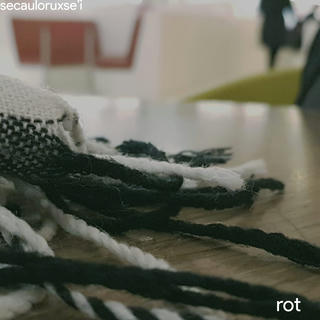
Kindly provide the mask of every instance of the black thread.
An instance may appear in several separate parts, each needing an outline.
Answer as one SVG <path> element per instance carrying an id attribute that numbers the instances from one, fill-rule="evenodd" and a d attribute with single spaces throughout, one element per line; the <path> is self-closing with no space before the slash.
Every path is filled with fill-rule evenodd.
<path id="1" fill-rule="evenodd" d="M 77 212 L 72 211 L 73 214 L 83 219 L 88 223 L 111 233 L 120 233 L 136 229 L 150 229 L 156 231 L 168 233 L 179 233 L 210 238 L 227 241 L 237 244 L 258 248 L 277 256 L 284 257 L 298 264 L 314 267 L 320 267 L 320 248 L 302 240 L 288 238 L 284 235 L 280 233 L 267 233 L 259 229 L 248 229 L 235 226 L 229 226 L 219 223 L 204 225 L 177 220 L 170 219 L 179 213 L 179 207 L 166 207 L 150 212 L 140 212 L 133 210 L 127 211 L 125 215 L 117 218 L 100 215 L 95 217 L 76 214 Z M 49 197 L 57 206 L 66 212 L 70 212 L 71 209 L 67 206 L 63 200 L 51 194 Z"/>
<path id="2" fill-rule="evenodd" d="M 129 140 L 124 142 L 115 148 L 120 152 L 125 155 L 137 157 L 148 157 L 155 160 L 162 161 L 171 161 L 177 163 L 183 163 L 187 164 L 192 167 L 207 167 L 211 165 L 220 164 L 224 164 L 230 160 L 233 154 L 230 152 L 231 148 L 216 148 L 208 149 L 200 151 L 186 150 L 180 152 L 176 154 L 167 155 L 165 152 L 160 150 L 152 144 L 146 142 L 134 140 Z"/>
<path id="3" fill-rule="evenodd" d="M 211 165 L 224 164 L 228 162 L 232 157 L 231 148 L 211 148 L 213 149 L 208 149 L 200 151 L 186 150 L 180 152 L 176 154 L 171 155 L 167 158 L 171 159 L 177 163 L 186 163 L 192 167 L 207 167 Z"/>
<path id="4" fill-rule="evenodd" d="M 191 207 L 204 208 L 210 210 L 215 209 L 219 210 L 237 207 L 250 207 L 253 203 L 258 192 L 262 189 L 269 189 L 273 191 L 282 191 L 284 187 L 282 182 L 272 179 L 266 179 L 250 180 L 245 188 L 240 190 L 231 191 L 221 187 L 196 189 L 181 189 L 175 192 L 167 191 L 152 190 L 136 186 L 130 186 L 122 183 L 108 182 L 102 179 L 89 176 L 69 176 L 50 180 L 50 190 L 56 189 L 56 193 L 68 199 L 81 204 L 93 210 L 108 214 L 108 209 L 123 208 L 134 206 L 148 206 L 157 204 L 164 205 L 170 205 L 176 207 Z M 45 189 L 46 185 L 41 187 Z"/>
<path id="5" fill-rule="evenodd" d="M 135 140 L 127 140 L 129 141 L 124 141 L 118 146 L 116 148 L 118 151 L 125 155 L 139 157 L 149 157 L 152 159 L 160 161 L 168 161 L 167 156 L 166 158 L 166 153 L 160 150 L 153 145 L 153 144 Z"/>
<path id="6" fill-rule="evenodd" d="M 197 306 L 203 306 L 239 314 L 246 314 L 270 318 L 297 320 L 317 320 L 320 313 L 320 304 L 309 300 L 304 297 L 291 293 L 287 293 L 263 286 L 250 285 L 239 281 L 199 275 L 188 272 L 175 272 L 163 270 L 148 270 L 135 267 L 122 267 L 80 262 L 58 258 L 48 257 L 41 257 L 37 255 L 28 253 L 17 253 L 0 250 L 0 263 L 21 265 L 17 267 L 4 268 L 0 270 L 0 286 L 24 283 L 29 284 L 40 284 L 45 282 L 58 283 L 71 283 L 84 285 L 93 284 L 102 285 L 115 290 L 123 290 L 152 299 L 163 299 L 171 302 Z M 279 299 L 292 300 L 293 296 L 300 299 L 302 312 L 291 314 L 276 311 L 275 302 Z M 231 294 L 236 297 L 251 297 L 247 300 L 232 298 L 223 298 L 215 294 L 190 291 L 185 290 L 189 286 Z M 183 286 L 184 290 L 179 288 Z"/>
<path id="7" fill-rule="evenodd" d="M 178 190 L 181 186 L 183 182 L 183 177 L 173 175 L 161 177 L 157 175 L 147 173 L 127 167 L 113 160 L 101 159 L 95 157 L 91 155 L 72 153 L 73 152 L 68 152 L 56 159 L 69 173 L 94 174 L 100 176 L 108 176 L 115 179 L 119 179 L 124 182 L 135 185 L 140 185 L 146 188 L 165 190 Z"/>

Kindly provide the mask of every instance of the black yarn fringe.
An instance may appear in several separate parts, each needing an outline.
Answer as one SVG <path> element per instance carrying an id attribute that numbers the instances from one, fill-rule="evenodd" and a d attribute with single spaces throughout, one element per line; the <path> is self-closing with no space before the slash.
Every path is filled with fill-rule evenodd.
<path id="1" fill-rule="evenodd" d="M 90 263 L 51 257 L 44 257 L 31 253 L 24 253 L 4 250 L 0 250 L 0 262 L 5 264 L 14 265 L 14 267 L 7 267 L 0 270 L 0 286 L 4 287 L 21 284 L 41 285 L 45 283 L 52 283 L 56 285 L 72 284 L 83 285 L 100 285 L 116 290 L 124 290 L 151 299 L 159 299 L 174 303 L 179 303 L 194 306 L 201 306 L 237 314 L 244 314 L 261 317 L 288 320 L 319 320 L 320 304 L 293 293 L 283 292 L 261 285 L 254 285 L 235 280 L 195 274 L 190 272 L 178 272 L 154 269 L 148 270 L 135 267 L 106 265 Z M 297 297 L 301 302 L 301 313 L 276 312 L 276 300 L 295 300 Z M 188 291 L 187 287 L 203 289 L 206 291 Z M 221 292 L 230 295 L 227 299 L 216 294 Z"/>
<path id="2" fill-rule="evenodd" d="M 153 144 L 135 140 L 129 140 L 124 142 L 115 148 L 120 152 L 125 155 L 136 157 L 148 157 L 155 160 L 162 161 L 171 161 L 177 163 L 183 163 L 187 164 L 192 167 L 207 167 L 211 165 L 220 164 L 224 164 L 228 162 L 232 157 L 231 148 L 215 148 L 198 151 L 188 150 L 182 151 L 176 154 L 166 154 L 166 152 L 160 150 L 156 147 Z"/>

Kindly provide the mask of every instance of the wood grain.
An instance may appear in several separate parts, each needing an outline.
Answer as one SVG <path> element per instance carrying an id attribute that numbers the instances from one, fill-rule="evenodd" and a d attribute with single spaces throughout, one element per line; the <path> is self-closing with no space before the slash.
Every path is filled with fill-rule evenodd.
<path id="1" fill-rule="evenodd" d="M 103 135 L 109 138 L 116 144 L 125 139 L 133 138 L 152 142 L 165 150 L 173 152 L 185 149 L 201 149 L 216 146 L 233 146 L 234 156 L 231 165 L 238 164 L 253 159 L 263 158 L 267 162 L 270 176 L 285 181 L 286 189 L 283 195 L 274 196 L 264 191 L 251 209 L 243 209 L 219 211 L 209 211 L 187 208 L 182 211 L 181 218 L 204 224 L 219 221 L 231 225 L 260 228 L 268 232 L 282 232 L 288 236 L 309 241 L 320 246 L 320 222 L 319 218 L 320 196 L 320 165 L 320 114 L 304 112 L 295 107 L 272 107 L 252 104 L 238 105 L 227 103 L 207 102 L 190 105 L 164 104 L 155 105 L 141 104 L 137 101 L 113 102 L 108 100 L 76 99 L 68 97 L 69 101 L 78 109 L 82 117 L 85 128 L 89 135 Z M 304 268 L 284 259 L 267 254 L 263 251 L 230 244 L 226 242 L 207 239 L 198 239 L 177 235 L 161 234 L 149 231 L 130 232 L 119 240 L 132 244 L 168 261 L 179 270 L 188 270 L 204 274 L 229 277 L 254 283 L 268 285 L 279 289 L 292 291 L 320 301 L 320 274 L 318 270 Z M 60 232 L 52 243 L 53 248 L 58 256 L 93 261 L 118 263 L 106 250 L 97 248 L 93 245 Z M 52 319 L 69 320 L 82 320 L 84 316 L 72 310 L 54 298 L 50 297 L 26 315 L 19 317 L 20 320 Z M 142 305 L 146 307 L 164 305 L 161 301 L 152 302 L 123 293 L 91 286 L 82 290 L 87 294 L 96 295 L 105 299 L 118 300 L 130 305 Z M 251 317 L 227 315 L 227 319 L 252 319 Z"/>

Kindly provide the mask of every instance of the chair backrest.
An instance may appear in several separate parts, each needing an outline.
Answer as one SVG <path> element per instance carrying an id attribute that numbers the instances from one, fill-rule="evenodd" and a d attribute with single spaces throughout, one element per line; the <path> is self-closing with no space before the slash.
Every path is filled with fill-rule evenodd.
<path id="1" fill-rule="evenodd" d="M 114 57 L 104 56 L 101 52 L 99 39 L 97 29 L 94 23 L 86 21 L 60 21 L 21 19 L 12 19 L 15 38 L 19 59 L 21 63 L 43 64 L 56 65 L 75 65 L 88 63 L 88 59 L 97 66 L 101 68 L 129 68 L 133 65 L 134 56 L 141 27 L 142 19 L 145 9 L 143 6 L 139 13 L 133 30 L 128 53 L 124 56 L 118 57 Z M 87 54 L 91 49 L 91 59 Z M 49 45 L 49 52 L 44 52 Z"/>
<path id="2" fill-rule="evenodd" d="M 123 57 L 113 57 L 99 56 L 97 59 L 96 64 L 98 67 L 105 68 L 129 68 L 133 65 L 134 57 L 134 56 L 136 52 L 138 39 L 140 33 L 143 16 L 145 10 L 147 10 L 143 6 L 139 13 L 134 26 L 127 55 Z"/>
<path id="3" fill-rule="evenodd" d="M 229 100 L 239 102 L 258 102 L 267 103 L 271 105 L 289 105 L 294 104 L 299 90 L 302 69 L 293 69 L 291 70 L 271 71 L 263 74 L 251 77 L 223 86 L 214 89 L 200 94 L 190 98 L 188 101 L 209 100 Z"/>
<path id="4" fill-rule="evenodd" d="M 82 64 L 86 63 L 86 44 L 89 34 L 93 37 L 94 55 L 98 54 L 98 49 L 97 33 L 95 25 L 91 22 L 85 21 L 58 21 L 34 20 L 12 19 L 13 26 L 19 59 L 21 63 L 26 63 L 41 64 L 45 62 L 42 59 L 43 51 L 47 48 L 43 48 L 43 42 L 50 47 L 48 53 L 49 59 L 48 64 L 53 65 L 69 65 Z"/>

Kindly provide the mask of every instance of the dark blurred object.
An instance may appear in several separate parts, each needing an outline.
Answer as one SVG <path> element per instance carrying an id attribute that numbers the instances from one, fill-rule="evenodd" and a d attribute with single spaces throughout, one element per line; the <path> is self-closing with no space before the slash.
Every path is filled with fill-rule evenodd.
<path id="1" fill-rule="evenodd" d="M 228 163 L 232 156 L 231 148 L 215 148 L 198 151 L 188 150 L 182 151 L 176 154 L 166 154 L 165 152 L 158 149 L 153 144 L 135 140 L 129 140 L 124 142 L 120 145 L 115 148 L 123 154 L 130 156 L 137 157 L 147 157 L 155 160 L 162 161 L 167 161 L 177 163 L 182 163 L 187 164 L 192 167 L 208 167 L 211 165 Z"/>
<path id="2" fill-rule="evenodd" d="M 303 71 L 300 89 L 296 104 L 304 108 L 309 107 L 320 107 L 320 28 L 315 37 L 310 49 L 307 60 L 306 64 Z"/>
<path id="3" fill-rule="evenodd" d="M 160 150 L 153 145 L 153 144 L 135 140 L 130 140 L 126 141 L 123 141 L 121 145 L 117 146 L 116 149 L 121 152 L 121 153 L 129 156 L 142 157 L 149 157 L 156 160 L 161 161 L 168 161 L 167 156 L 166 158 L 166 153 Z"/>
<path id="4" fill-rule="evenodd" d="M 296 17 L 291 4 L 290 0 L 261 0 L 261 10 L 263 14 L 264 18 L 263 26 L 262 31 L 262 40 L 264 44 L 268 47 L 269 51 L 269 66 L 270 68 L 274 67 L 276 59 L 277 54 L 280 48 L 287 46 L 296 49 L 300 49 L 301 45 L 302 29 L 302 23 L 298 23 L 291 29 L 286 29 L 285 18 L 285 13 L 291 15 L 291 17 Z"/>
<path id="5" fill-rule="evenodd" d="M 286 31 L 286 37 L 285 46 L 289 47 L 293 49 L 297 50 L 301 49 L 302 45 L 302 34 L 303 22 L 301 22 L 299 21 L 293 29 L 287 30 Z"/>
<path id="6" fill-rule="evenodd" d="M 94 140 L 101 143 L 108 144 L 110 143 L 109 139 L 106 138 L 101 136 L 97 136 L 99 137 L 95 137 Z"/>
<path id="7" fill-rule="evenodd" d="M 169 156 L 169 159 L 173 159 L 174 162 L 179 163 L 188 163 L 192 167 L 207 167 L 213 164 L 225 164 L 231 159 L 232 155 L 231 148 L 228 147 L 224 148 L 207 149 L 202 151 L 198 151 L 188 150 L 182 151 L 177 154 Z"/>

